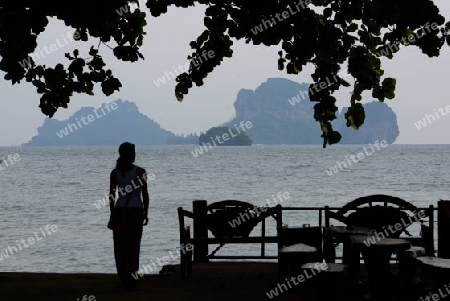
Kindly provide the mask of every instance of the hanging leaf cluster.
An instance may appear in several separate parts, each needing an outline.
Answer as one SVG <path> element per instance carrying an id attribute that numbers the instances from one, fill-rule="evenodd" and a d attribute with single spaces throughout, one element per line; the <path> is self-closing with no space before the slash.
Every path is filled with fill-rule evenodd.
<path id="1" fill-rule="evenodd" d="M 385 57 L 391 59 L 402 47 L 411 46 L 419 47 L 423 53 L 430 57 L 438 56 L 443 45 L 450 42 L 450 38 L 445 26 L 445 20 L 432 0 L 268 0 L 255 2 L 251 0 L 217 1 L 206 1 L 161 0 L 146 2 L 153 16 L 158 16 L 166 12 L 170 5 L 185 7 L 201 4 L 206 6 L 204 20 L 205 30 L 190 45 L 194 51 L 191 57 L 199 56 L 205 51 L 212 50 L 216 53 L 215 57 L 177 77 L 176 96 L 180 102 L 193 85 L 200 86 L 208 75 L 221 64 L 225 57 L 232 57 L 232 40 L 241 40 L 256 45 L 276 46 L 280 48 L 276 63 L 279 70 L 284 70 L 289 74 L 299 74 L 308 63 L 314 67 L 313 82 L 309 91 L 309 99 L 316 103 L 314 107 L 314 118 L 320 123 L 324 146 L 339 142 L 342 136 L 332 128 L 331 121 L 336 118 L 337 106 L 333 93 L 343 87 L 352 86 L 352 92 L 349 96 L 350 107 L 345 116 L 347 125 L 357 129 L 364 123 L 365 113 L 361 103 L 363 91 L 370 91 L 373 97 L 381 101 L 395 97 L 396 79 L 385 77 L 380 58 Z M 352 78 L 352 84 L 339 76 L 339 71 L 345 67 Z M 330 78 L 336 78 L 336 81 L 319 90 L 312 87 L 321 87 Z"/>
<path id="2" fill-rule="evenodd" d="M 4 79 L 16 85 L 24 79 L 33 84 L 40 95 L 40 107 L 43 113 L 51 117 L 61 107 L 66 108 L 74 93 L 94 94 L 95 86 L 100 84 L 103 94 L 109 95 L 120 89 L 121 83 L 106 66 L 100 53 L 100 47 L 112 52 L 116 58 L 123 61 L 134 62 L 144 58 L 139 50 L 143 43 L 146 9 L 155 17 L 165 14 L 171 5 L 184 8 L 200 5 L 205 7 L 204 23 L 205 29 L 190 45 L 193 51 L 189 57 L 191 68 L 178 76 L 175 91 L 176 97 L 180 102 L 192 87 L 203 85 L 205 78 L 219 66 L 225 58 L 231 58 L 233 41 L 240 40 L 253 44 L 280 47 L 278 57 L 274 58 L 274 65 L 290 74 L 299 74 L 308 64 L 314 67 L 312 87 L 322 87 L 318 89 L 309 89 L 310 100 L 316 103 L 314 107 L 314 117 L 321 126 L 324 146 L 339 142 L 341 135 L 330 124 L 335 119 L 337 110 L 334 92 L 344 87 L 352 87 L 352 92 L 349 96 L 350 107 L 346 115 L 347 125 L 357 129 L 364 123 L 365 113 L 361 103 L 363 92 L 370 91 L 373 97 L 381 101 L 395 97 L 396 80 L 385 76 L 380 60 L 383 56 L 391 60 L 402 47 L 417 47 L 428 57 L 438 56 L 443 45 L 450 44 L 449 23 L 445 24 L 445 20 L 432 0 L 267 0 L 263 1 L 243 0 L 151 0 L 146 2 L 146 8 L 137 0 L 100 0 L 56 1 L 6 0 L 0 2 L 0 68 L 4 73 Z M 74 29 L 73 37 L 74 43 L 90 44 L 90 53 L 81 53 L 77 50 L 65 54 L 65 60 L 53 66 L 42 65 L 32 59 L 37 47 L 37 38 L 45 30 L 50 18 L 62 20 L 70 28 Z M 353 79 L 351 83 L 338 75 L 344 66 Z M 328 78 L 338 79 L 323 87 Z M 211 57 L 201 56 L 211 51 L 215 54 Z M 199 57 L 204 58 L 199 65 Z"/>
<path id="3" fill-rule="evenodd" d="M 144 58 L 139 49 L 143 42 L 146 14 L 139 9 L 132 8 L 136 1 L 112 0 L 97 0 L 59 1 L 45 0 L 35 1 L 15 0 L 13 1 L 1 1 L 0 6 L 0 69 L 5 73 L 3 78 L 13 84 L 17 84 L 24 80 L 33 84 L 40 95 L 40 110 L 51 118 L 60 107 L 67 108 L 69 102 L 74 93 L 94 94 L 94 88 L 96 84 L 100 85 L 103 93 L 108 96 L 121 88 L 121 83 L 106 66 L 99 51 L 99 47 L 104 44 L 106 49 L 111 48 L 118 60 L 134 62 Z M 48 49 L 37 48 L 37 38 L 46 28 L 51 17 L 62 21 L 74 31 L 70 35 L 58 38 L 65 43 L 84 44 L 92 44 L 89 53 L 80 53 L 78 49 L 70 53 L 66 53 L 62 61 L 54 66 L 48 66 L 40 64 L 38 59 L 49 53 Z"/>

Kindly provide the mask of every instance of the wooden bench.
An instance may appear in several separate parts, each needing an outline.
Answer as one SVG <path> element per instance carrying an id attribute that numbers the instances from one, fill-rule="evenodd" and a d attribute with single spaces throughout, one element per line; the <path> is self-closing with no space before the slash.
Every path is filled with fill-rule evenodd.
<path id="1" fill-rule="evenodd" d="M 210 204 L 203 200 L 193 201 L 193 212 L 185 210 L 181 207 L 178 208 L 180 239 L 180 248 L 187 250 L 186 246 L 191 246 L 190 250 L 185 252 L 180 252 L 180 259 L 181 279 L 192 272 L 192 262 L 208 262 L 213 259 L 278 259 L 278 256 L 269 256 L 265 254 L 265 243 L 277 244 L 280 248 L 281 242 L 278 233 L 281 228 L 282 222 L 282 213 L 281 206 L 271 207 L 256 207 L 249 203 L 235 200 L 227 200 Z M 215 255 L 226 244 L 261 244 L 261 251 L 259 255 Z M 275 218 L 277 236 L 266 236 L 266 219 L 270 217 Z M 255 226 L 261 224 L 261 236 L 249 236 Z M 186 227 L 185 222 L 185 218 L 191 218 L 193 222 L 193 236 L 191 239 L 190 227 Z M 235 228 L 231 226 L 235 218 L 241 218 L 240 228 L 235 223 Z M 212 244 L 220 245 L 214 249 L 210 254 L 207 247 Z M 215 237 L 208 237 L 208 231 L 212 232 Z"/>
<path id="2" fill-rule="evenodd" d="M 322 244 L 323 242 L 322 227 L 302 227 L 286 228 L 288 227 L 282 229 L 280 235 L 282 236 L 281 241 L 282 246 L 278 251 L 278 259 L 279 275 L 283 277 L 289 275 L 296 276 L 301 270 L 301 266 L 307 262 L 318 261 L 322 261 Z"/>
<path id="3" fill-rule="evenodd" d="M 416 277 L 416 263 L 417 263 L 416 259 L 421 256 L 426 256 L 425 248 L 420 246 L 412 246 L 408 249 L 403 251 L 398 252 L 397 256 L 398 260 L 399 271 L 399 275 L 404 282 L 405 283 L 411 285 L 413 284 Z"/>
<path id="4" fill-rule="evenodd" d="M 433 276 L 433 290 L 438 291 L 439 289 L 444 290 L 446 286 L 450 283 L 450 259 L 436 257 L 430 256 L 423 256 L 416 259 L 420 264 L 431 271 Z"/>

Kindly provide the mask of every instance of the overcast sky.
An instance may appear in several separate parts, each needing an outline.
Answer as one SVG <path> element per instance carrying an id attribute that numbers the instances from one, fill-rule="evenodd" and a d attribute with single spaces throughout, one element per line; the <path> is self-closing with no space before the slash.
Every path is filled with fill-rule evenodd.
<path id="1" fill-rule="evenodd" d="M 101 52 L 109 66 L 124 85 L 119 92 L 106 98 L 98 88 L 94 96 L 76 95 L 72 98 L 68 109 L 60 109 L 53 118 L 64 120 L 82 107 L 89 106 L 97 107 L 103 102 L 115 100 L 119 98 L 135 102 L 140 111 L 157 122 L 164 128 L 178 134 L 185 134 L 202 131 L 231 119 L 235 114 L 233 106 L 238 91 L 243 88 L 254 89 L 269 78 L 276 77 L 286 78 L 299 82 L 311 82 L 311 68 L 306 68 L 301 74 L 293 76 L 277 70 L 278 47 L 251 46 L 241 42 L 235 42 L 233 57 L 224 61 L 204 82 L 204 86 L 192 88 L 182 103 L 177 102 L 174 95 L 175 82 L 173 79 L 158 87 L 154 82 L 176 66 L 185 64 L 190 53 L 189 42 L 195 39 L 203 30 L 203 11 L 201 7 L 193 9 L 177 9 L 172 7 L 167 14 L 155 19 L 148 13 L 146 30 L 147 34 L 141 51 L 145 57 L 145 61 L 137 63 L 124 63 L 116 60 L 109 49 L 103 46 Z M 397 81 L 396 98 L 385 102 L 396 112 L 400 129 L 400 135 L 395 143 L 402 144 L 450 144 L 450 116 L 443 116 L 419 129 L 414 125 L 428 114 L 450 105 L 450 78 L 447 73 L 450 60 L 450 48 L 446 45 L 439 58 L 430 59 L 414 47 L 403 48 L 392 60 L 382 60 L 386 76 L 395 77 Z M 39 96 L 32 85 L 24 81 L 19 85 L 12 85 L 2 79 L 0 83 L 2 108 L 0 122 L 0 146 L 19 145 L 30 140 L 37 132 L 37 128 L 43 124 L 45 117 L 39 110 Z M 38 40 L 38 48 L 55 44 L 63 45 L 37 61 L 52 66 L 59 62 L 66 62 L 63 54 L 77 47 L 82 49 L 77 42 L 71 42 L 65 37 L 70 30 L 60 21 L 51 21 L 46 31 Z M 447 20 L 450 16 L 450 0 L 434 0 Z M 349 105 L 349 89 L 336 94 L 339 108 Z M 367 93 L 364 102 L 372 101 L 371 96 Z M 88 46 L 97 45 L 98 41 L 92 40 Z"/>

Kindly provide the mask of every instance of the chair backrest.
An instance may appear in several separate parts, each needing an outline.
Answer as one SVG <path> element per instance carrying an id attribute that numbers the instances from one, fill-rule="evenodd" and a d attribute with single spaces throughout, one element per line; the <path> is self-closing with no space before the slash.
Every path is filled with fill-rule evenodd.
<path id="1" fill-rule="evenodd" d="M 380 203 L 378 204 L 383 204 L 384 208 L 389 206 L 392 207 L 396 206 L 398 209 L 411 211 L 411 212 L 419 210 L 418 208 L 412 204 L 400 198 L 392 196 L 378 194 L 376 195 L 371 195 L 363 197 L 358 198 L 348 203 L 338 210 L 336 214 L 345 215 L 349 211 L 354 210 L 366 206 L 371 207 L 375 204 Z"/>
<path id="2" fill-rule="evenodd" d="M 206 226 L 211 233 L 216 237 L 248 237 L 252 231 L 261 221 L 270 216 L 276 218 L 277 220 L 275 207 L 259 207 L 255 206 L 250 203 L 236 200 L 225 200 L 223 201 L 215 202 L 207 206 Z"/>
<path id="3" fill-rule="evenodd" d="M 378 231 L 378 232 L 386 232 L 388 237 L 399 237 L 402 232 L 409 226 L 408 221 L 408 214 L 400 209 L 388 206 L 389 207 L 379 206 L 374 206 L 368 207 L 359 208 L 347 216 L 347 225 L 364 227 L 374 229 Z"/>
<path id="4" fill-rule="evenodd" d="M 326 211 L 326 226 L 329 226 L 329 218 L 337 219 L 347 225 L 364 227 L 376 229 L 378 231 L 385 231 L 389 237 L 398 237 L 402 233 L 410 226 L 411 222 L 418 221 L 417 216 L 409 220 L 407 211 L 418 214 L 418 208 L 412 204 L 400 198 L 386 195 L 372 195 L 358 198 L 348 203 L 336 212 Z M 393 231 L 386 231 L 392 227 L 398 224 L 401 224 Z M 429 214 L 427 210 L 425 215 Z"/>

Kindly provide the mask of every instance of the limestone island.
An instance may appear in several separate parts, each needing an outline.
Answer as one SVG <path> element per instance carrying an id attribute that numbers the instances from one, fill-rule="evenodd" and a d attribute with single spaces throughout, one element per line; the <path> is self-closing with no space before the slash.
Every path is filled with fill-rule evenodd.
<path id="1" fill-rule="evenodd" d="M 252 145 L 253 142 L 251 138 L 244 132 L 245 128 L 237 127 L 233 129 L 226 127 L 213 127 L 203 134 L 199 135 L 199 145 L 207 145 L 208 143 L 213 146 L 229 146 L 236 145 L 245 146 Z"/>

